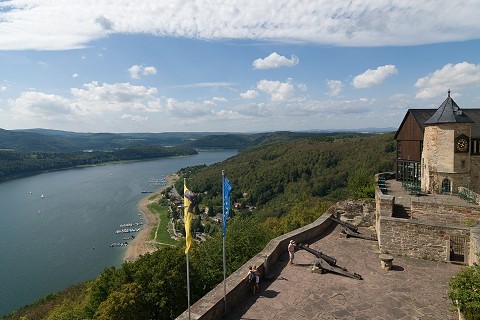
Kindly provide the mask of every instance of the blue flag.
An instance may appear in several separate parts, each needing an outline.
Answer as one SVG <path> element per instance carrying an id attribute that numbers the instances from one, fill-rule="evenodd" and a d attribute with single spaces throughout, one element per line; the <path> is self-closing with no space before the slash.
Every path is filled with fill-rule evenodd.
<path id="1" fill-rule="evenodd" d="M 225 237 L 226 231 L 226 222 L 227 222 L 231 206 L 230 199 L 230 193 L 232 189 L 232 187 L 230 184 L 229 180 L 223 176 L 223 230 L 222 237 Z"/>

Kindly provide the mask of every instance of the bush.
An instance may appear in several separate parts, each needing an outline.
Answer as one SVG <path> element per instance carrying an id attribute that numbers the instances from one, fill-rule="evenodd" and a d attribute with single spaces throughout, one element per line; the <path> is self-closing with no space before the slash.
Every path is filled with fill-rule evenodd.
<path id="1" fill-rule="evenodd" d="M 466 320 L 480 320 L 480 267 L 476 262 L 473 265 L 462 269 L 461 271 L 450 280 L 448 296 L 456 307 L 458 307 L 465 317 Z"/>

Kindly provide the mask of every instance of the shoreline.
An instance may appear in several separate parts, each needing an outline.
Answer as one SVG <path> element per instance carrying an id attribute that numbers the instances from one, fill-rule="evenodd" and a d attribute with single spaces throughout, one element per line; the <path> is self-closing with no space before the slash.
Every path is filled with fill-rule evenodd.
<path id="1" fill-rule="evenodd" d="M 137 205 L 138 209 L 142 214 L 147 222 L 135 238 L 128 244 L 123 260 L 126 262 L 132 262 L 137 260 L 142 254 L 157 252 L 157 248 L 150 238 L 150 232 L 151 228 L 158 225 L 159 221 L 159 216 L 151 211 L 147 206 L 155 201 L 149 199 L 153 197 L 157 198 L 160 193 L 168 187 L 173 186 L 174 182 L 179 178 L 176 174 L 171 174 L 166 177 L 167 179 L 166 184 L 148 195 L 139 201 Z"/>

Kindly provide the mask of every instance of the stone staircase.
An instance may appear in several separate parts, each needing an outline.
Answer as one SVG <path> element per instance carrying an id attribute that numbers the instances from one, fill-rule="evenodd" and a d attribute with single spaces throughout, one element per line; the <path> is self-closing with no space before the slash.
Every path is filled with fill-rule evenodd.
<path id="1" fill-rule="evenodd" d="M 400 218 L 409 219 L 411 216 L 411 208 L 400 204 L 395 204 L 393 208 L 392 217 L 396 218 Z"/>

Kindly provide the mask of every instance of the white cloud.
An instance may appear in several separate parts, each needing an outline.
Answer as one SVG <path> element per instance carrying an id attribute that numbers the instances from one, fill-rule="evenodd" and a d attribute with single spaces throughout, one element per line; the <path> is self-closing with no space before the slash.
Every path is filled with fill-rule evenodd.
<path id="1" fill-rule="evenodd" d="M 304 92 L 306 92 L 308 90 L 308 86 L 306 84 L 302 83 L 298 84 L 297 86 L 299 89 L 300 90 Z"/>
<path id="2" fill-rule="evenodd" d="M 280 55 L 275 52 L 274 52 L 267 57 L 263 59 L 256 59 L 252 64 L 255 70 L 256 69 L 272 69 L 282 67 L 292 67 L 298 64 L 299 60 L 297 56 L 292 55 L 290 59 Z"/>
<path id="3" fill-rule="evenodd" d="M 330 90 L 329 95 L 332 96 L 338 96 L 341 91 L 343 87 L 343 83 L 341 81 L 337 80 L 326 80 L 326 84 L 329 88 Z"/>
<path id="4" fill-rule="evenodd" d="M 135 122 L 140 122 L 138 123 L 145 122 L 150 118 L 148 117 L 144 117 L 136 115 L 124 114 L 120 117 L 123 120 L 127 120 Z"/>
<path id="5" fill-rule="evenodd" d="M 43 119 L 52 120 L 68 118 L 77 114 L 78 110 L 74 104 L 69 100 L 57 95 L 29 91 L 21 94 L 20 97 L 14 100 L 10 99 L 8 103 L 13 113 L 18 116 L 25 117 L 33 117 Z"/>
<path id="6" fill-rule="evenodd" d="M 33 91 L 24 92 L 16 99 L 10 99 L 8 102 L 12 112 L 17 117 L 29 117 L 50 120 L 63 120 L 87 118 L 93 116 L 99 116 L 111 112 L 119 112 L 123 110 L 127 110 L 139 112 L 157 112 L 163 109 L 159 98 L 156 96 L 157 92 L 156 88 L 149 88 L 141 86 L 133 86 L 127 83 L 108 84 L 106 83 L 100 85 L 96 82 L 92 82 L 84 84 L 82 88 L 72 88 L 70 91 L 73 97 L 67 98 L 57 95 Z"/>
<path id="7" fill-rule="evenodd" d="M 244 99 L 254 99 L 259 96 L 259 94 L 257 90 L 250 89 L 245 92 L 241 93 L 240 92 L 240 96 Z"/>
<path id="8" fill-rule="evenodd" d="M 111 21 L 107 18 L 102 15 L 95 19 L 95 22 L 99 24 L 102 28 L 103 29 L 107 31 L 113 29 L 113 22 Z"/>
<path id="9" fill-rule="evenodd" d="M 366 88 L 377 85 L 381 83 L 389 76 L 398 72 L 398 71 L 395 65 L 384 65 L 386 66 L 381 66 L 374 70 L 368 69 L 362 74 L 358 75 L 353 79 L 352 84 L 355 88 Z"/>
<path id="10" fill-rule="evenodd" d="M 203 0 L 193 1 L 175 0 L 154 2 L 143 0 L 136 1 L 134 6 L 127 0 L 106 1 L 98 0 L 71 1 L 67 0 L 13 0 L 0 2 L 0 28 L 2 32 L 0 47 L 4 50 L 62 50 L 86 47 L 93 41 L 114 34 L 138 34 L 205 39 L 244 39 L 318 43 L 345 46 L 361 46 L 410 45 L 478 39 L 480 35 L 480 25 L 478 21 L 480 1 L 468 1 L 460 5 L 454 1 L 438 0 L 433 4 L 427 1 L 406 0 L 402 1 L 379 1 L 369 0 L 354 2 L 324 0 L 270 1 L 247 0 L 239 1 Z M 453 11 L 456 19 L 450 18 Z"/>
<path id="11" fill-rule="evenodd" d="M 193 121 L 199 117 L 205 116 L 210 114 L 211 112 L 209 104 L 200 103 L 192 101 L 179 101 L 173 98 L 169 98 L 166 105 L 167 109 L 170 113 L 170 114 L 174 115 L 179 118 L 190 119 Z"/>
<path id="12" fill-rule="evenodd" d="M 153 75 L 157 73 L 157 71 L 155 67 L 151 66 L 148 66 L 143 68 L 143 75 Z"/>
<path id="13" fill-rule="evenodd" d="M 248 104 L 244 104 L 238 105 L 233 108 L 234 111 L 239 113 L 241 115 L 248 117 L 262 117 L 260 118 L 268 117 L 272 116 L 274 113 L 274 107 L 268 104 L 262 103 L 254 104 L 256 103 L 252 103 Z"/>
<path id="14" fill-rule="evenodd" d="M 140 78 L 141 66 L 137 65 L 133 65 L 128 69 L 130 76 L 130 78 L 134 79 L 138 79 Z"/>
<path id="15" fill-rule="evenodd" d="M 73 75 L 72 73 L 72 78 L 77 78 L 78 76 L 77 72 L 76 74 L 75 72 Z"/>
<path id="16" fill-rule="evenodd" d="M 152 87 L 136 86 L 126 83 L 118 83 L 112 84 L 104 83 L 100 85 L 95 81 L 83 85 L 83 89 L 72 88 L 71 93 L 80 105 L 92 112 L 100 112 L 104 110 L 109 110 L 116 111 L 128 109 L 129 110 L 141 110 L 153 112 L 157 111 L 160 107 L 156 97 L 157 89 Z"/>
<path id="17" fill-rule="evenodd" d="M 455 64 L 447 64 L 441 69 L 437 70 L 425 77 L 418 79 L 415 84 L 415 87 L 419 89 L 418 93 L 416 94 L 416 98 L 425 99 L 440 96 L 446 96 L 448 89 L 458 89 L 466 87 L 476 86 L 480 86 L 480 64 L 477 65 L 466 62 Z"/>
<path id="18" fill-rule="evenodd" d="M 234 85 L 233 83 L 227 82 L 200 82 L 202 83 L 197 83 L 181 85 L 175 86 L 178 88 L 208 88 L 213 87 L 211 88 L 224 87 L 230 87 Z"/>
<path id="19" fill-rule="evenodd" d="M 294 86 L 289 83 L 284 83 L 277 81 L 262 80 L 257 83 L 258 89 L 270 94 L 272 102 L 279 102 L 287 100 L 293 96 L 294 90 Z"/>
<path id="20" fill-rule="evenodd" d="M 144 75 L 144 76 L 148 75 L 152 75 L 157 73 L 157 71 L 155 67 L 151 66 L 145 67 L 141 65 L 132 65 L 128 70 L 131 78 L 134 79 L 140 79 L 140 75 Z"/>
<path id="21" fill-rule="evenodd" d="M 313 117 L 321 117 L 325 118 L 338 115 L 351 114 L 362 114 L 370 112 L 372 106 L 375 102 L 375 99 L 359 98 L 361 99 L 349 100 L 325 100 L 303 99 L 298 99 L 289 103 L 288 108 L 291 114 L 296 116 Z"/>

